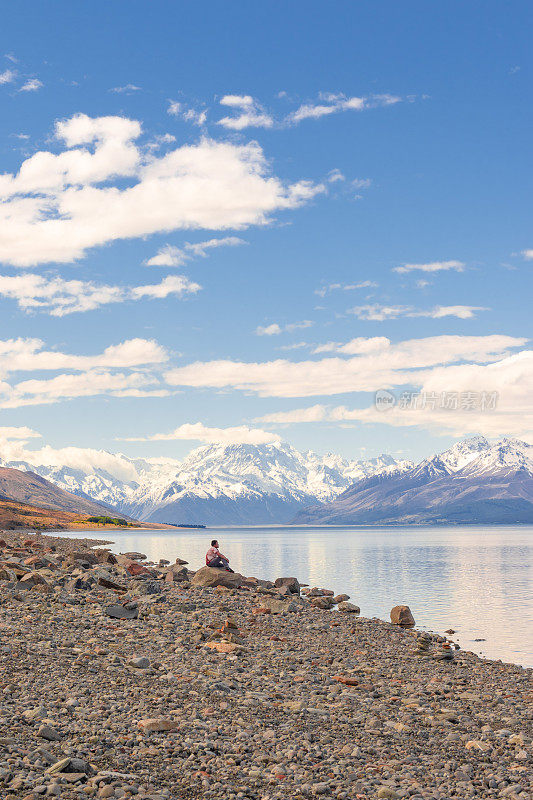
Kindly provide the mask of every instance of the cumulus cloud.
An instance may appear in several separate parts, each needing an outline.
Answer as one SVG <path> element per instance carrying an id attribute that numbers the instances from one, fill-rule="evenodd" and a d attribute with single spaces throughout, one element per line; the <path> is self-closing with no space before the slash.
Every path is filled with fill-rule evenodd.
<path id="1" fill-rule="evenodd" d="M 254 98 L 248 95 L 225 95 L 220 101 L 220 105 L 232 108 L 237 111 L 237 116 L 227 116 L 218 120 L 217 124 L 229 129 L 239 131 L 249 127 L 258 127 L 269 128 L 273 126 L 274 122 L 273 118 L 268 114 L 264 110 Z"/>
<path id="2" fill-rule="evenodd" d="M 215 248 L 227 246 L 237 246 L 246 244 L 246 241 L 241 238 L 234 236 L 219 238 L 213 238 L 209 240 L 195 243 L 186 242 L 182 248 L 170 245 L 166 245 L 159 249 L 156 255 L 149 259 L 145 262 L 147 266 L 181 266 L 188 261 L 196 257 L 207 257 L 209 251 Z"/>
<path id="3" fill-rule="evenodd" d="M 432 273 L 452 270 L 460 272 L 464 271 L 465 267 L 465 263 L 455 260 L 448 260 L 417 264 L 406 264 L 393 268 L 393 271 L 402 274 L 408 273 L 414 271 L 420 271 L 428 273 Z"/>
<path id="4" fill-rule="evenodd" d="M 33 273 L 26 273 L 18 276 L 0 276 L 0 296 L 15 300 L 20 308 L 26 312 L 41 311 L 56 317 L 61 317 L 75 313 L 91 311 L 105 305 L 133 300 L 139 300 L 144 297 L 153 298 L 165 298 L 172 294 L 180 297 L 198 292 L 201 288 L 199 284 L 191 281 L 185 276 L 167 276 L 157 284 L 129 287 L 108 285 L 79 280 L 65 280 L 60 277 L 49 278 Z"/>
<path id="5" fill-rule="evenodd" d="M 270 443 L 278 441 L 280 437 L 272 433 L 259 429 L 255 429 L 244 426 L 222 428 L 208 427 L 199 421 L 195 423 L 184 423 L 169 433 L 159 433 L 144 437 L 131 437 L 121 440 L 126 441 L 162 441 L 185 440 L 195 440 L 207 443 L 252 444 L 256 445 Z"/>
<path id="6" fill-rule="evenodd" d="M 154 340 L 132 339 L 108 347 L 101 353 L 94 356 L 73 355 L 54 350 L 45 350 L 41 339 L 20 339 L 0 340 L 0 408 L 9 408 L 52 403 L 71 398 L 103 395 L 119 397 L 134 396 L 167 396 L 170 392 L 167 387 L 162 386 L 158 372 L 161 365 L 168 360 L 168 352 Z M 9 384 L 5 379 L 12 373 L 36 372 L 51 371 L 60 373 L 51 378 L 27 379 Z"/>
<path id="7" fill-rule="evenodd" d="M 302 320 L 304 321 L 282 325 L 275 323 L 265 326 L 258 326 L 255 331 L 256 335 L 263 336 L 267 336 L 278 335 L 285 332 L 292 332 L 296 330 L 310 328 L 313 324 L 313 322 L 309 320 Z"/>
<path id="8" fill-rule="evenodd" d="M 92 356 L 68 354 L 57 350 L 46 350 L 43 340 L 32 338 L 18 338 L 14 339 L 0 340 L 0 375 L 4 377 L 15 371 L 24 372 L 68 369 L 75 371 L 83 371 L 94 369 L 130 368 L 139 366 L 164 364 L 168 359 L 168 351 L 155 341 L 138 338 L 127 340 L 117 345 L 110 345 L 97 355 Z"/>
<path id="9" fill-rule="evenodd" d="M 469 319 L 474 317 L 476 312 L 490 310 L 485 307 L 459 305 L 451 306 L 437 306 L 432 309 L 426 310 L 416 310 L 409 306 L 391 306 L 376 304 L 358 306 L 348 309 L 348 313 L 354 314 L 359 320 L 376 321 L 383 321 L 400 317 L 424 317 L 436 319 L 452 316 L 462 319 Z"/>
<path id="10" fill-rule="evenodd" d="M 526 339 L 500 335 L 476 336 L 458 336 L 450 335 L 408 340 L 394 344 L 384 337 L 374 337 L 369 346 L 372 352 L 364 352 L 364 340 L 355 340 L 354 346 L 360 354 L 346 358 L 340 356 L 295 362 L 282 359 L 265 362 L 243 362 L 227 360 L 199 362 L 169 370 L 165 374 L 167 383 L 174 386 L 205 387 L 253 392 L 263 397 L 297 397 L 331 395 L 360 391 L 364 392 L 409 384 L 415 375 L 418 381 L 424 370 L 430 370 L 440 365 L 466 362 L 483 364 L 506 357 L 509 350 L 525 343 Z"/>
<path id="11" fill-rule="evenodd" d="M 254 420 L 263 423 L 289 424 L 323 422 L 344 424 L 350 422 L 387 425 L 393 427 L 415 427 L 458 436 L 481 433 L 490 436 L 513 435 L 533 440 L 533 411 L 530 398 L 533 392 L 533 351 L 525 350 L 484 364 L 478 363 L 444 365 L 421 371 L 412 370 L 409 376 L 409 383 L 415 391 L 394 391 L 395 404 L 385 410 L 375 404 L 361 408 L 333 407 L 318 405 L 269 414 Z"/>
<path id="12" fill-rule="evenodd" d="M 488 436 L 514 435 L 533 440 L 533 413 L 531 403 L 533 388 L 533 351 L 526 350 L 488 364 L 468 364 L 440 367 L 422 374 L 419 379 L 413 374 L 412 383 L 417 389 L 405 408 L 402 404 L 401 392 L 396 393 L 396 404 L 385 412 L 378 410 L 374 405 L 360 409 L 348 409 L 342 406 L 331 410 L 327 418 L 333 421 L 358 421 L 364 423 L 377 423 L 395 427 L 411 427 L 424 428 L 457 436 L 481 432 Z"/>
<path id="13" fill-rule="evenodd" d="M 527 260 L 533 260 L 533 249 L 526 249 L 521 252 L 522 256 Z"/>
<path id="14" fill-rule="evenodd" d="M 182 229 L 243 229 L 253 225 L 267 225 L 275 212 L 300 207 L 325 189 L 306 180 L 287 185 L 273 175 L 261 147 L 256 143 L 238 145 L 205 139 L 196 144 L 179 147 L 158 157 L 144 154 L 136 142 L 141 133 L 140 122 L 121 117 L 93 118 L 80 114 L 56 124 L 55 135 L 65 148 L 57 154 L 41 150 L 25 160 L 17 174 L 0 174 L 0 261 L 22 267 L 52 262 L 71 262 L 83 257 L 89 249 L 117 240 L 142 237 L 158 232 Z M 127 184 L 110 185 L 111 180 L 129 178 Z"/>
<path id="15" fill-rule="evenodd" d="M 86 474 L 91 474 L 98 470 L 102 470 L 122 480 L 139 482 L 141 477 L 136 468 L 135 464 L 121 455 L 91 448 L 67 447 L 56 449 L 48 445 L 35 449 L 27 449 L 25 446 L 29 438 L 41 438 L 41 434 L 28 428 L 0 428 L 0 458 L 6 461 L 25 461 L 36 466 L 59 467 L 65 467 L 81 471 Z"/>

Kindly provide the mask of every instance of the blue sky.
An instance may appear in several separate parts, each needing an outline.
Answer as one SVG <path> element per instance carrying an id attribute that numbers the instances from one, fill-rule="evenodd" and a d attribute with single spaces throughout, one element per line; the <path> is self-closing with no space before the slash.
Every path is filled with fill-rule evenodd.
<path id="1" fill-rule="evenodd" d="M 359 457 L 386 451 L 420 458 L 458 438 L 478 433 L 532 437 L 529 335 L 533 234 L 531 230 L 531 9 L 527 3 L 332 2 L 171 4 L 158 2 L 32 3 L 21 1 L 4 14 L 0 53 L 0 402 L 4 437 L 23 438 L 13 428 L 31 427 L 48 446 L 117 449 L 132 455 L 179 457 L 201 442 L 287 440 L 299 448 Z M 377 390 L 391 391 L 394 407 L 382 412 L 373 401 Z"/>

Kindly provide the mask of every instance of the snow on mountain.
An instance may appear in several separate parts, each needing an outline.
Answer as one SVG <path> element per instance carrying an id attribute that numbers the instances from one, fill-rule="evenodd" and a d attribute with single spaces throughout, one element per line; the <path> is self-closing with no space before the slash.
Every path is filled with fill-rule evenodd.
<path id="1" fill-rule="evenodd" d="M 457 443 L 447 450 L 415 465 L 384 455 L 368 460 L 347 460 L 332 452 L 322 456 L 310 451 L 303 453 L 283 442 L 260 445 L 239 444 L 231 445 L 217 444 L 205 445 L 193 450 L 181 461 L 160 458 L 132 459 L 124 455 L 92 450 L 92 460 L 75 456 L 66 464 L 51 464 L 33 463 L 25 450 L 25 460 L 0 460 L 0 465 L 34 472 L 69 492 L 110 506 L 120 513 L 146 521 L 215 525 L 288 523 L 309 507 L 308 521 L 327 521 L 334 518 L 374 518 L 378 514 L 407 518 L 411 512 L 423 519 L 426 506 L 434 512 L 447 503 L 470 502 L 482 496 L 501 503 L 507 499 L 528 501 L 528 482 L 533 475 L 533 446 L 515 439 L 504 439 L 493 444 L 481 435 Z M 45 448 L 36 459 L 47 460 Z"/>
<path id="2" fill-rule="evenodd" d="M 80 468 L 33 464 L 28 461 L 0 462 L 4 465 L 33 471 L 68 491 L 108 504 L 122 513 L 147 521 L 223 524 L 251 524 L 288 522 L 299 509 L 311 503 L 324 503 L 336 497 L 355 481 L 371 475 L 409 469 L 412 462 L 398 461 L 386 454 L 367 461 L 346 460 L 335 454 L 320 456 L 312 452 L 301 453 L 285 442 L 262 445 L 206 445 L 193 450 L 182 462 L 160 459 L 132 459 L 120 454 L 108 459 L 109 467 Z"/>
<path id="3" fill-rule="evenodd" d="M 382 474 L 355 483 L 335 500 L 325 504 L 312 506 L 296 515 L 295 522 L 305 524 L 357 524 L 380 523 L 386 524 L 435 523 L 508 523 L 533 522 L 533 447 L 527 443 L 516 439 L 504 439 L 492 444 L 482 437 L 475 437 L 458 443 L 448 450 L 422 462 L 414 468 L 391 476 Z"/>

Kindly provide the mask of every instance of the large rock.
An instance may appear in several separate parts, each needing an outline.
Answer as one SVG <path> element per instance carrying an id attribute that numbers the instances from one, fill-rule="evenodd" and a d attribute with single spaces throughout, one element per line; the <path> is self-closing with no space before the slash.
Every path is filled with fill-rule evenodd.
<path id="1" fill-rule="evenodd" d="M 176 564 L 174 564 L 167 569 L 165 573 L 165 582 L 178 582 L 187 581 L 189 578 L 187 567 Z"/>
<path id="2" fill-rule="evenodd" d="M 294 577 L 280 577 L 275 579 L 275 586 L 279 589 L 285 589 L 280 593 L 285 594 L 300 594 L 300 585 L 298 579 Z"/>
<path id="3" fill-rule="evenodd" d="M 394 624 L 404 627 L 414 627 L 415 621 L 410 609 L 408 605 L 399 605 L 392 608 L 390 613 L 391 621 Z"/>
<path id="4" fill-rule="evenodd" d="M 338 605 L 338 612 L 351 613 L 360 614 L 360 608 L 356 605 L 352 603 L 345 601 L 341 601 Z"/>
<path id="5" fill-rule="evenodd" d="M 289 599 L 270 597 L 265 597 L 261 599 L 262 609 L 268 609 L 271 614 L 286 613 L 293 613 L 299 611 L 302 606 L 305 605 L 305 601 L 300 601 L 295 598 Z"/>
<path id="6" fill-rule="evenodd" d="M 231 573 L 226 570 L 222 569 L 205 566 L 197 571 L 191 581 L 192 586 L 213 588 L 217 587 L 238 588 L 243 584 L 244 578 L 240 573 Z"/>
<path id="7" fill-rule="evenodd" d="M 108 606 L 104 609 L 104 612 L 107 616 L 118 619 L 125 619 L 129 620 L 133 619 L 137 619 L 139 615 L 139 611 L 137 603 L 132 602 L 121 605 L 116 604 Z"/>
<path id="8" fill-rule="evenodd" d="M 314 607 L 326 610 L 331 610 L 334 604 L 332 597 L 322 596 L 324 597 L 312 597 L 309 601 L 310 605 Z"/>

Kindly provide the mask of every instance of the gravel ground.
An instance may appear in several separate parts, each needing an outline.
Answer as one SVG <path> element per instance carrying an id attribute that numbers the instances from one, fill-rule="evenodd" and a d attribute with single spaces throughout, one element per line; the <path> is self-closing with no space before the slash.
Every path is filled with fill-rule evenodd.
<path id="1" fill-rule="evenodd" d="M 270 583 L 249 579 L 243 588 L 201 588 L 183 565 L 148 565 L 137 557 L 119 557 L 119 563 L 103 551 L 99 560 L 77 540 L 7 532 L 0 534 L 0 797 L 4 800 L 24 798 L 135 798 L 141 800 L 317 798 L 511 798 L 531 798 L 533 670 L 449 648 L 443 638 L 352 614 L 314 607 L 313 601 L 328 605 L 327 597 L 301 598 L 299 593 L 283 596 Z M 107 616 L 110 604 L 116 613 L 137 617 L 124 620 Z"/>

